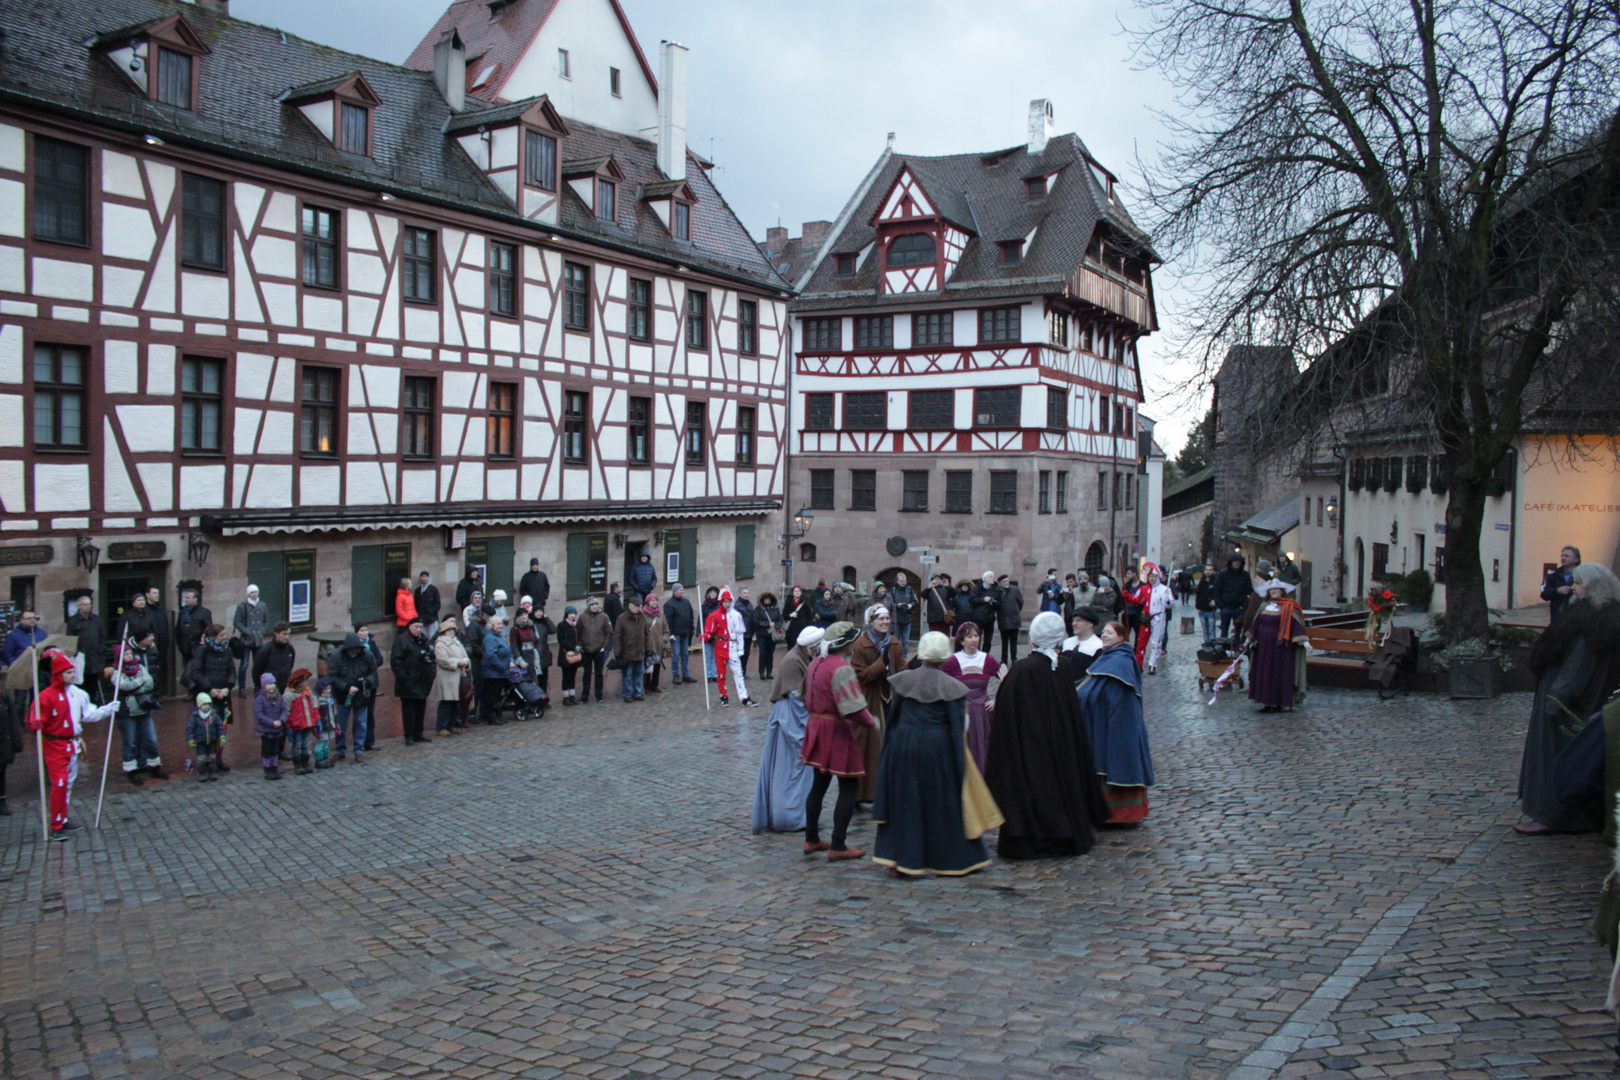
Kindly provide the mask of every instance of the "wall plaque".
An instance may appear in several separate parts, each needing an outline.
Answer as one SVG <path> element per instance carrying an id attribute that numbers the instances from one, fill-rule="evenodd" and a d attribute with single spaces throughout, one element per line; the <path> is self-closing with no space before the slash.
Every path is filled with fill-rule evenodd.
<path id="1" fill-rule="evenodd" d="M 111 561 L 140 561 L 161 559 L 166 557 L 166 541 L 135 541 L 109 543 L 106 557 Z"/>
<path id="2" fill-rule="evenodd" d="M 0 547 L 0 566 L 11 566 L 48 563 L 54 560 L 54 548 L 50 543 L 9 547 Z"/>

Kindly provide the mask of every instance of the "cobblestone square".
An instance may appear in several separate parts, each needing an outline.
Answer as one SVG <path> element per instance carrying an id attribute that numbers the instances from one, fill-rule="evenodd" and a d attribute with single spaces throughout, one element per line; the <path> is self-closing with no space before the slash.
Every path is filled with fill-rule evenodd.
<path id="1" fill-rule="evenodd" d="M 1601 1012 L 1609 963 L 1588 929 L 1609 856 L 1594 836 L 1527 839 L 1509 831 L 1528 695 L 1476 703 L 1320 689 L 1294 714 L 1262 715 L 1235 693 L 1208 708 L 1184 654 L 1147 685 L 1147 712 L 1160 782 L 1144 827 L 1106 832 L 1086 858 L 995 866 L 970 878 L 893 881 L 869 862 L 841 866 L 800 856 L 797 836 L 749 835 L 749 812 L 767 709 L 704 710 L 701 686 L 681 686 L 638 705 L 589 705 L 406 749 L 393 726 L 368 763 L 264 784 L 240 745 L 238 768 L 217 785 L 178 779 L 133 791 L 114 776 L 101 833 L 42 845 L 31 800 L 0 823 L 0 1076 L 71 1077 L 775 1078 L 918 1077 L 1537 1077 L 1609 1074 L 1614 1022 Z M 80 820 L 93 813 L 95 770 L 87 765 L 75 798 Z M 851 843 L 866 847 L 872 827 L 859 815 Z"/>

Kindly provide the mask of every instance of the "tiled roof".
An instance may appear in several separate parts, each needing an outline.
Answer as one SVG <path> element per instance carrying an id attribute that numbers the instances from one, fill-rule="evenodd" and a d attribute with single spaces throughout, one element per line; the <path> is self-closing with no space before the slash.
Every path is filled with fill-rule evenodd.
<path id="1" fill-rule="evenodd" d="M 1249 518 L 1234 532 L 1258 539 L 1274 541 L 1301 523 L 1300 489 L 1296 488 L 1277 502 Z"/>
<path id="2" fill-rule="evenodd" d="M 857 254 L 875 242 L 877 233 L 870 223 L 903 167 L 909 166 L 946 218 L 969 218 L 974 232 L 947 286 L 979 297 L 1013 295 L 1006 286 L 1017 283 L 1027 295 L 1031 286 L 1048 287 L 1068 280 L 1084 259 L 1086 249 L 1099 222 L 1105 222 L 1139 246 L 1149 261 L 1156 261 L 1148 238 L 1119 203 L 1109 198 L 1106 186 L 1088 161 L 1091 155 L 1077 135 L 1068 134 L 1052 138 L 1042 154 L 1032 155 L 1025 146 L 993 151 L 933 157 L 892 154 L 829 249 L 832 253 Z M 826 298 L 860 296 L 863 305 L 877 301 L 878 260 L 869 254 L 853 278 L 838 278 L 830 259 L 814 269 L 794 310 L 809 310 Z M 997 242 L 1023 239 L 1035 233 L 1020 265 L 1002 266 Z M 1054 174 L 1046 198 L 1035 201 L 1027 199 L 1024 178 Z M 905 301 L 912 304 L 927 297 L 908 293 Z"/>
<path id="3" fill-rule="evenodd" d="M 8 0 L 0 10 L 0 97 L 31 110 L 67 115 L 237 157 L 319 175 L 372 190 L 412 196 L 528 226 L 502 194 L 442 131 L 451 114 L 429 73 L 347 53 L 176 0 Z M 746 280 L 772 291 L 787 291 L 789 286 L 768 264 L 702 169 L 690 168 L 688 178 L 699 201 L 692 214 L 692 242 L 675 242 L 655 215 L 638 203 L 634 219 L 623 226 L 602 222 L 566 191 L 557 233 L 592 237 L 615 247 Z M 84 45 L 89 37 L 181 14 L 212 52 L 199 61 L 199 107 L 195 112 L 150 102 L 103 54 Z M 295 108 L 277 101 L 287 90 L 347 77 L 358 70 L 383 104 L 373 112 L 371 157 L 339 151 Z M 571 133 L 561 148 L 571 159 L 613 155 L 631 183 L 663 181 L 656 165 L 656 144 L 565 118 Z M 492 103 L 469 96 L 468 109 L 490 109 Z"/>
<path id="4" fill-rule="evenodd" d="M 455 0 L 442 14 L 405 61 L 404 67 L 427 71 L 433 68 L 433 49 L 445 31 L 455 27 L 465 47 L 469 81 L 491 64 L 496 65 L 486 85 L 492 89 L 502 86 L 548 18 L 561 0 L 518 0 L 493 17 L 488 0 Z"/>

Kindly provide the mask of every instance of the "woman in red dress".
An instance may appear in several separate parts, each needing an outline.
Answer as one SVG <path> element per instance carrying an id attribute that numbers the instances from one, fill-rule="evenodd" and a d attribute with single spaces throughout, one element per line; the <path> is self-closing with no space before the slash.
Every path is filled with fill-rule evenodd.
<path id="1" fill-rule="evenodd" d="M 847 848 L 846 837 L 865 769 L 856 731 L 858 727 L 877 727 L 877 720 L 867 711 L 865 695 L 847 656 L 862 632 L 850 622 L 837 622 L 828 627 L 822 643 L 823 655 L 812 662 L 805 676 L 804 695 L 809 718 L 802 750 L 802 760 L 816 771 L 805 809 L 806 832 L 803 853 L 809 855 L 828 850 L 829 862 L 863 858 L 864 850 Z M 838 779 L 838 796 L 834 811 L 831 843 L 820 840 L 819 820 L 824 799 L 834 777 Z"/>

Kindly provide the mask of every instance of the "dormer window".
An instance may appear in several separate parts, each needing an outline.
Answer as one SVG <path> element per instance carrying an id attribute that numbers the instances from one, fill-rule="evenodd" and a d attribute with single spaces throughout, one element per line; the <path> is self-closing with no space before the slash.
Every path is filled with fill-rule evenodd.
<path id="1" fill-rule="evenodd" d="M 889 244 L 887 256 L 887 265 L 892 268 L 933 264 L 937 259 L 937 251 L 934 237 L 925 233 L 909 233 L 897 237 Z"/>
<path id="2" fill-rule="evenodd" d="M 616 199 L 617 187 L 615 183 L 605 180 L 599 180 L 597 185 L 596 214 L 598 218 L 611 221 L 616 219 Z"/>
<path id="3" fill-rule="evenodd" d="M 1045 199 L 1048 193 L 1048 179 L 1043 177 L 1025 179 L 1026 197 L 1029 201 L 1037 201 Z"/>
<path id="4" fill-rule="evenodd" d="M 837 254 L 835 258 L 835 274 L 840 277 L 849 277 L 854 275 L 856 271 L 856 256 L 852 254 Z"/>
<path id="5" fill-rule="evenodd" d="M 998 245 L 1000 253 L 999 265 L 1006 266 L 1021 264 L 1023 252 L 1023 242 L 1018 240 L 1000 242 Z"/>
<path id="6" fill-rule="evenodd" d="M 691 238 L 691 211 L 697 199 L 688 182 L 683 179 L 658 181 L 641 186 L 641 199 L 650 208 L 669 231 L 671 238 L 688 242 Z"/>
<path id="7" fill-rule="evenodd" d="M 691 235 L 690 223 L 691 219 L 691 206 L 683 202 L 674 202 L 673 207 L 673 226 L 672 231 L 675 238 L 682 240 L 691 240 Z"/>
<path id="8" fill-rule="evenodd" d="M 369 153 L 369 110 L 362 106 L 346 102 L 340 102 L 341 120 L 339 148 L 349 152 L 364 155 Z"/>
<path id="9" fill-rule="evenodd" d="M 617 217 L 617 189 L 626 177 L 611 154 L 599 157 L 564 162 L 561 170 L 563 178 L 578 197 L 599 220 L 614 221 Z"/>
<path id="10" fill-rule="evenodd" d="M 371 155 L 371 114 L 382 103 L 359 70 L 350 73 L 295 87 L 283 94 L 280 100 L 292 106 L 338 149 L 353 154 L 367 156 Z"/>
<path id="11" fill-rule="evenodd" d="M 189 110 L 193 108 L 193 56 L 159 45 L 157 53 L 156 88 L 155 98 L 158 102 Z"/>
<path id="12" fill-rule="evenodd" d="M 173 15 L 150 24 L 108 32 L 91 40 L 90 47 L 101 51 L 109 61 L 129 78 L 149 100 L 185 110 L 195 110 L 198 90 L 197 60 L 211 51 L 181 15 Z"/>
<path id="13" fill-rule="evenodd" d="M 531 130 L 525 132 L 525 184 L 547 191 L 555 191 L 557 183 L 557 140 L 552 136 Z"/>

